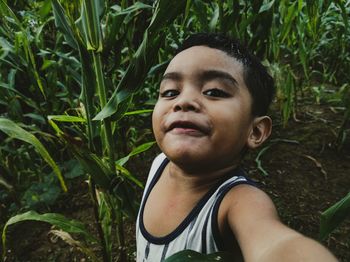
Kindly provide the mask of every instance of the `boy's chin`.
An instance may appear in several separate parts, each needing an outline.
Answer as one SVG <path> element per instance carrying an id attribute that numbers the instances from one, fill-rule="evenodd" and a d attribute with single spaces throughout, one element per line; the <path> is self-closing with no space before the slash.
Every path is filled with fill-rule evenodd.
<path id="1" fill-rule="evenodd" d="M 232 165 L 235 161 L 224 163 L 212 156 L 208 157 L 209 156 L 191 152 L 184 152 L 178 153 L 180 152 L 164 152 L 169 160 L 177 166 L 187 173 L 203 173 L 214 172 Z"/>

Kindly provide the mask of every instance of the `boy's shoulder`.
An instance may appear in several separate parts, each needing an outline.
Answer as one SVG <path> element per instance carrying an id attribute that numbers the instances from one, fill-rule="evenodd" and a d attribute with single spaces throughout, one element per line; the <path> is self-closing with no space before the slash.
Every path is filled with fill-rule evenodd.
<path id="1" fill-rule="evenodd" d="M 262 210 L 266 210 L 266 213 L 275 215 L 277 216 L 276 208 L 273 202 L 266 192 L 259 188 L 250 184 L 241 184 L 234 187 L 228 192 L 223 200 L 222 204 L 224 208 L 230 211 L 236 215 L 249 215 L 250 212 L 255 213 L 261 213 Z M 248 214 L 244 213 L 248 211 Z"/>

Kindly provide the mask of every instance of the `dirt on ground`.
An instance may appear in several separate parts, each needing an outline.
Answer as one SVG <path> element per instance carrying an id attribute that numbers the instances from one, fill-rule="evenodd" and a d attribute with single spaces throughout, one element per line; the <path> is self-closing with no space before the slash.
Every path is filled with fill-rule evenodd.
<path id="1" fill-rule="evenodd" d="M 249 152 L 243 163 L 249 177 L 258 182 L 263 190 L 268 193 L 276 205 L 281 218 L 285 224 L 311 238 L 318 239 L 319 233 L 320 216 L 322 212 L 345 196 L 350 191 L 350 137 L 340 149 L 336 149 L 334 143 L 338 129 L 342 122 L 342 112 L 327 105 L 316 105 L 305 101 L 293 120 L 292 118 L 284 128 L 279 116 L 275 113 L 272 137 L 264 146 L 255 152 Z M 35 221 L 12 226 L 9 232 L 8 239 L 7 261 L 90 261 L 84 255 L 64 242 L 49 235 L 50 226 Z M 94 232 L 93 210 L 85 181 L 81 181 L 72 188 L 71 192 L 60 199 L 52 210 L 82 221 Z M 348 218 L 333 233 L 321 243 L 327 247 L 335 254 L 340 261 L 350 261 L 350 222 Z M 135 165 L 129 168 L 143 180 L 151 158 L 155 155 L 153 151 L 134 160 Z M 134 221 L 126 224 L 128 252 L 129 256 L 132 261 L 135 249 L 134 228 Z M 92 250 L 99 251 L 99 246 L 94 246 Z M 261 169 L 257 168 L 260 160 Z"/>

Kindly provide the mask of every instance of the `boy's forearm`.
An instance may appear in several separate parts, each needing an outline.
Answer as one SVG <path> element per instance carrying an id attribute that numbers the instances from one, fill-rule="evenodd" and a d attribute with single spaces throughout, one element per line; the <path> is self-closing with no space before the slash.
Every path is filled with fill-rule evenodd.
<path id="1" fill-rule="evenodd" d="M 265 251 L 260 258 L 257 258 L 257 261 L 266 262 L 273 262 L 277 261 L 292 262 L 298 261 L 313 262 L 334 262 L 338 261 L 327 249 L 317 242 L 313 240 L 298 234 L 290 238 L 280 242 Z"/>

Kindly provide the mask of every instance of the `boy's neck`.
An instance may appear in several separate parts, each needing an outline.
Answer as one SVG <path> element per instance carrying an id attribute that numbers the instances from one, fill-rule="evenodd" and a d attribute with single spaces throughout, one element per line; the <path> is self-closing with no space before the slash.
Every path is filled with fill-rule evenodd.
<path id="1" fill-rule="evenodd" d="M 187 191 L 206 191 L 221 180 L 228 172 L 228 171 L 232 170 L 238 166 L 238 164 L 236 164 L 216 170 L 208 172 L 198 171 L 189 171 L 185 170 L 174 163 L 170 161 L 166 169 L 166 173 L 171 183 L 175 186 L 180 190 Z"/>

